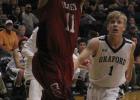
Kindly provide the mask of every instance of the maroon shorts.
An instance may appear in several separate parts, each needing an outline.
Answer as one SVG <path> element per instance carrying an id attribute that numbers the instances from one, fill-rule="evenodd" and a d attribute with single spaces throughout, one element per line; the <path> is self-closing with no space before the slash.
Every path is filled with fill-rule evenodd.
<path id="1" fill-rule="evenodd" d="M 40 58 L 39 54 L 35 54 L 34 58 L 33 56 L 33 61 L 32 68 L 33 74 L 35 77 L 39 82 L 42 86 L 44 90 L 42 100 L 68 100 L 69 97 L 71 93 L 71 91 L 70 89 L 72 84 L 73 68 L 73 62 L 72 57 L 65 59 L 61 59 L 61 57 L 54 57 L 57 59 L 53 59 L 53 60 L 49 57 Z"/>

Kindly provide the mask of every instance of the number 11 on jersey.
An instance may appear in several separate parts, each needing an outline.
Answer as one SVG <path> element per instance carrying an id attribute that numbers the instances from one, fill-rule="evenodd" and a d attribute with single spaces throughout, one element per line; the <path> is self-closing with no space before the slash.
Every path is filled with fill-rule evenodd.
<path id="1" fill-rule="evenodd" d="M 74 27 L 74 14 L 66 13 L 66 23 L 67 21 L 66 26 L 66 30 L 72 33 L 74 33 L 75 32 Z"/>

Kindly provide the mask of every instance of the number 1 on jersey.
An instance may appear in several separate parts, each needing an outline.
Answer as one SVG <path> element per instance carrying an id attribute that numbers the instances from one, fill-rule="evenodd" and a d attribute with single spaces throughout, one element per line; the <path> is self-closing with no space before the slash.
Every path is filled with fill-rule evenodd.
<path id="1" fill-rule="evenodd" d="M 66 20 L 67 24 L 66 22 L 67 26 L 66 24 L 66 30 L 72 33 L 74 33 L 75 32 L 74 27 L 74 14 L 66 13 Z"/>
<path id="2" fill-rule="evenodd" d="M 113 68 L 113 66 L 110 67 L 109 75 L 112 76 Z"/>

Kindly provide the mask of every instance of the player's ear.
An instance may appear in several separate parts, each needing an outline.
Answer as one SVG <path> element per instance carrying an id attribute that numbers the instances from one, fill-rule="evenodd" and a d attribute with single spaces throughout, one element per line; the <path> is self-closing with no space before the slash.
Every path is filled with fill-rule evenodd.
<path id="1" fill-rule="evenodd" d="M 128 24 L 125 24 L 123 30 L 124 31 L 126 31 L 127 25 Z"/>

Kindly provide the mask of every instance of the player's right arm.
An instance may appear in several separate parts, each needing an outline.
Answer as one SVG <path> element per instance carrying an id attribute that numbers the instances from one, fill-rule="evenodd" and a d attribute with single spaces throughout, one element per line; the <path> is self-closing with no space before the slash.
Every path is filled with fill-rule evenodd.
<path id="1" fill-rule="evenodd" d="M 42 8 L 43 7 L 47 4 L 48 0 L 39 0 L 38 3 L 38 9 Z"/>
<path id="2" fill-rule="evenodd" d="M 76 68 L 81 67 L 81 65 L 83 65 L 90 56 L 94 56 L 98 53 L 97 52 L 99 46 L 99 42 L 98 38 L 94 38 L 89 41 L 87 46 L 82 52 L 79 56 L 77 60 L 75 66 L 76 64 Z"/>

